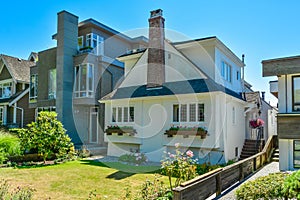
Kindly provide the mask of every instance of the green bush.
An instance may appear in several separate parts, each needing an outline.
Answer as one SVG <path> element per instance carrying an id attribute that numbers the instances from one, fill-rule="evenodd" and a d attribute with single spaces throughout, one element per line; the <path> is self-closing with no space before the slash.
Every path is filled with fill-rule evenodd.
<path id="1" fill-rule="evenodd" d="M 288 176 L 286 178 L 284 182 L 283 188 L 283 192 L 285 195 L 287 197 L 291 199 L 294 198 L 299 200 L 300 198 L 300 170 L 294 172 Z"/>
<path id="2" fill-rule="evenodd" d="M 132 153 L 130 154 L 125 154 L 119 157 L 118 160 L 121 162 L 126 162 L 126 163 L 139 165 L 144 163 L 148 161 L 148 160 L 145 154 L 141 153 Z"/>
<path id="3" fill-rule="evenodd" d="M 249 199 L 253 200 L 264 199 L 275 199 L 282 198 L 284 197 L 283 186 L 284 180 L 287 175 L 288 174 L 280 173 L 274 173 L 267 176 L 260 177 L 252 181 L 249 181 L 241 185 L 236 191 L 236 195 L 237 199 Z"/>
<path id="4" fill-rule="evenodd" d="M 18 187 L 16 189 L 12 190 L 8 184 L 7 181 L 3 180 L 0 180 L 0 199 L 7 200 L 5 199 L 18 200 L 30 200 L 34 197 L 33 196 L 34 189 L 27 187 L 24 188 Z"/>
<path id="5" fill-rule="evenodd" d="M 19 138 L 8 133 L 1 132 L 0 135 L 0 164 L 1 164 L 7 160 L 9 156 L 13 156 L 20 155 L 20 142 Z"/>
<path id="6" fill-rule="evenodd" d="M 42 155 L 45 162 L 46 159 L 54 156 L 59 159 L 64 158 L 69 155 L 74 155 L 75 151 L 74 146 L 70 138 L 66 133 L 66 131 L 63 127 L 62 123 L 57 120 L 57 114 L 54 112 L 48 112 L 44 111 L 40 112 L 35 122 L 33 122 L 27 125 L 27 128 L 19 129 L 18 131 L 18 135 L 20 139 L 22 149 L 26 152 L 36 152 Z"/>

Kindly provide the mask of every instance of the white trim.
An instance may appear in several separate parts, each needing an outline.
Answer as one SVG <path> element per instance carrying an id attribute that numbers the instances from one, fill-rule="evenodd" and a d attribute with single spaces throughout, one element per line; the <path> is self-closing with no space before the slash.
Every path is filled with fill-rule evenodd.
<path id="1" fill-rule="evenodd" d="M 16 98 L 11 102 L 8 104 L 10 107 L 15 103 L 21 99 L 23 97 L 29 92 L 29 88 L 28 88 L 23 92 Z"/>
<path id="2" fill-rule="evenodd" d="M 16 124 L 17 122 L 17 103 L 14 103 L 14 106 L 12 106 L 13 108 L 13 123 Z"/>
<path id="3" fill-rule="evenodd" d="M 92 143 L 97 143 L 99 142 L 99 138 L 98 131 L 99 131 L 98 120 L 99 115 L 98 111 L 99 111 L 98 107 L 90 107 L 90 118 L 89 122 L 90 120 L 89 125 L 89 142 Z M 92 141 L 92 134 L 94 134 L 90 131 L 92 131 L 92 126 L 93 126 L 92 122 L 91 118 L 92 120 L 92 115 L 96 115 L 97 122 L 96 125 L 96 141 Z M 96 109 L 97 109 L 97 112 L 91 110 Z"/>

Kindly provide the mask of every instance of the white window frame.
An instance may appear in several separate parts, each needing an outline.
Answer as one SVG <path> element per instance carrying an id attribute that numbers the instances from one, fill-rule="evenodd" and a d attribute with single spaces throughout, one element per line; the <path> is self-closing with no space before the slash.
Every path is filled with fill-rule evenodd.
<path id="1" fill-rule="evenodd" d="M 224 79 L 225 80 L 231 83 L 232 81 L 232 66 L 228 63 L 226 61 L 222 61 L 221 66 L 221 75 Z"/>
<path id="2" fill-rule="evenodd" d="M 94 65 L 90 63 L 82 63 L 82 64 L 75 66 L 74 75 L 74 89 L 73 87 L 74 98 L 89 98 L 94 97 L 94 88 L 95 76 L 94 71 L 95 73 L 94 66 Z M 80 69 L 84 66 L 86 66 L 86 80 L 85 86 L 86 84 L 86 88 L 85 90 L 81 90 L 81 83 L 82 83 L 81 79 L 81 75 L 82 69 Z M 92 70 L 92 86 L 90 90 L 89 77 L 90 70 Z M 77 84 L 77 81 L 79 81 L 78 86 L 78 88 L 76 88 Z M 77 73 L 77 69 L 78 67 L 78 71 Z"/>
<path id="3" fill-rule="evenodd" d="M 4 110 L 4 106 L 0 106 L 0 119 L 1 121 L 0 125 L 3 125 L 4 123 L 4 112 L 5 114 Z"/>
<path id="4" fill-rule="evenodd" d="M 132 105 L 128 106 L 113 106 L 111 109 L 111 123 L 116 124 L 120 123 L 129 124 L 134 123 L 135 119 L 135 107 Z M 130 108 L 133 108 L 133 121 L 130 115 Z M 126 121 L 124 120 L 125 108 L 127 109 L 126 116 L 127 114 L 127 119 Z M 114 110 L 113 112 L 114 108 L 116 110 L 115 121 L 113 121 L 113 116 Z M 121 110 L 121 112 L 120 114 L 119 110 Z M 120 115 L 121 113 L 121 116 Z"/>
<path id="5" fill-rule="evenodd" d="M 13 83 L 11 79 L 7 79 L 9 80 L 5 80 L 0 82 L 0 86 L 2 93 L 1 95 L 0 93 L 0 99 L 3 99 L 8 98 L 12 96 L 14 92 Z M 4 88 L 4 85 L 6 85 L 8 84 L 10 85 L 10 94 L 8 96 L 4 95 L 5 91 L 5 89 L 3 89 L 8 87 L 6 86 Z"/>
<path id="6" fill-rule="evenodd" d="M 185 103 L 179 104 L 181 103 L 176 103 L 172 104 L 172 123 L 194 123 L 196 124 L 205 122 L 205 103 L 201 102 L 193 102 L 189 103 Z M 182 121 L 181 116 L 181 109 L 182 105 L 187 105 L 187 114 L 186 121 Z M 198 112 L 199 114 L 199 104 L 203 104 L 204 106 L 204 119 L 203 121 L 199 121 Z M 196 113 L 195 120 L 197 121 L 191 121 L 190 116 L 190 105 L 194 105 L 196 106 L 195 115 Z M 174 121 L 174 105 L 178 105 L 179 106 L 178 121 Z"/>
<path id="7" fill-rule="evenodd" d="M 90 33 L 86 35 L 86 46 L 89 47 L 93 48 L 92 54 L 93 52 L 96 55 L 104 55 L 104 38 L 98 35 L 99 34 L 92 33 Z M 95 45 L 94 46 L 94 41 L 97 44 Z"/>
<path id="8" fill-rule="evenodd" d="M 29 96 L 29 102 L 35 102 L 37 101 L 38 85 L 38 74 L 31 74 L 30 77 Z M 32 82 L 32 78 L 30 78 L 34 76 L 35 78 L 34 77 L 35 82 L 33 84 Z M 31 87 L 33 87 L 34 93 L 32 96 Z"/>
<path id="9" fill-rule="evenodd" d="M 79 50 L 84 47 L 84 37 L 83 36 L 79 36 L 78 39 L 78 50 Z M 80 46 L 79 44 L 79 40 L 81 40 L 82 44 Z"/>

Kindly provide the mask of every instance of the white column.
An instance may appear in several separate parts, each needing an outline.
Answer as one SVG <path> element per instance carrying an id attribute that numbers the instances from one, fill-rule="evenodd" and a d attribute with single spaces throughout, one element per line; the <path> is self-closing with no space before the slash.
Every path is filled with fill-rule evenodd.
<path id="1" fill-rule="evenodd" d="M 17 103 L 15 103 L 13 109 L 13 123 L 16 123 L 17 121 L 16 117 L 17 119 Z"/>

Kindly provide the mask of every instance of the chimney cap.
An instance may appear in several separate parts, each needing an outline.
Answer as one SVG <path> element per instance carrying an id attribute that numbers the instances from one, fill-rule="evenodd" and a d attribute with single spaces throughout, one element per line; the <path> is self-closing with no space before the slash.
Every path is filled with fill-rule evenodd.
<path id="1" fill-rule="evenodd" d="M 156 10 L 150 11 L 150 18 L 159 17 L 157 16 L 162 16 L 163 15 L 162 12 L 163 12 L 162 9 L 158 9 Z"/>

